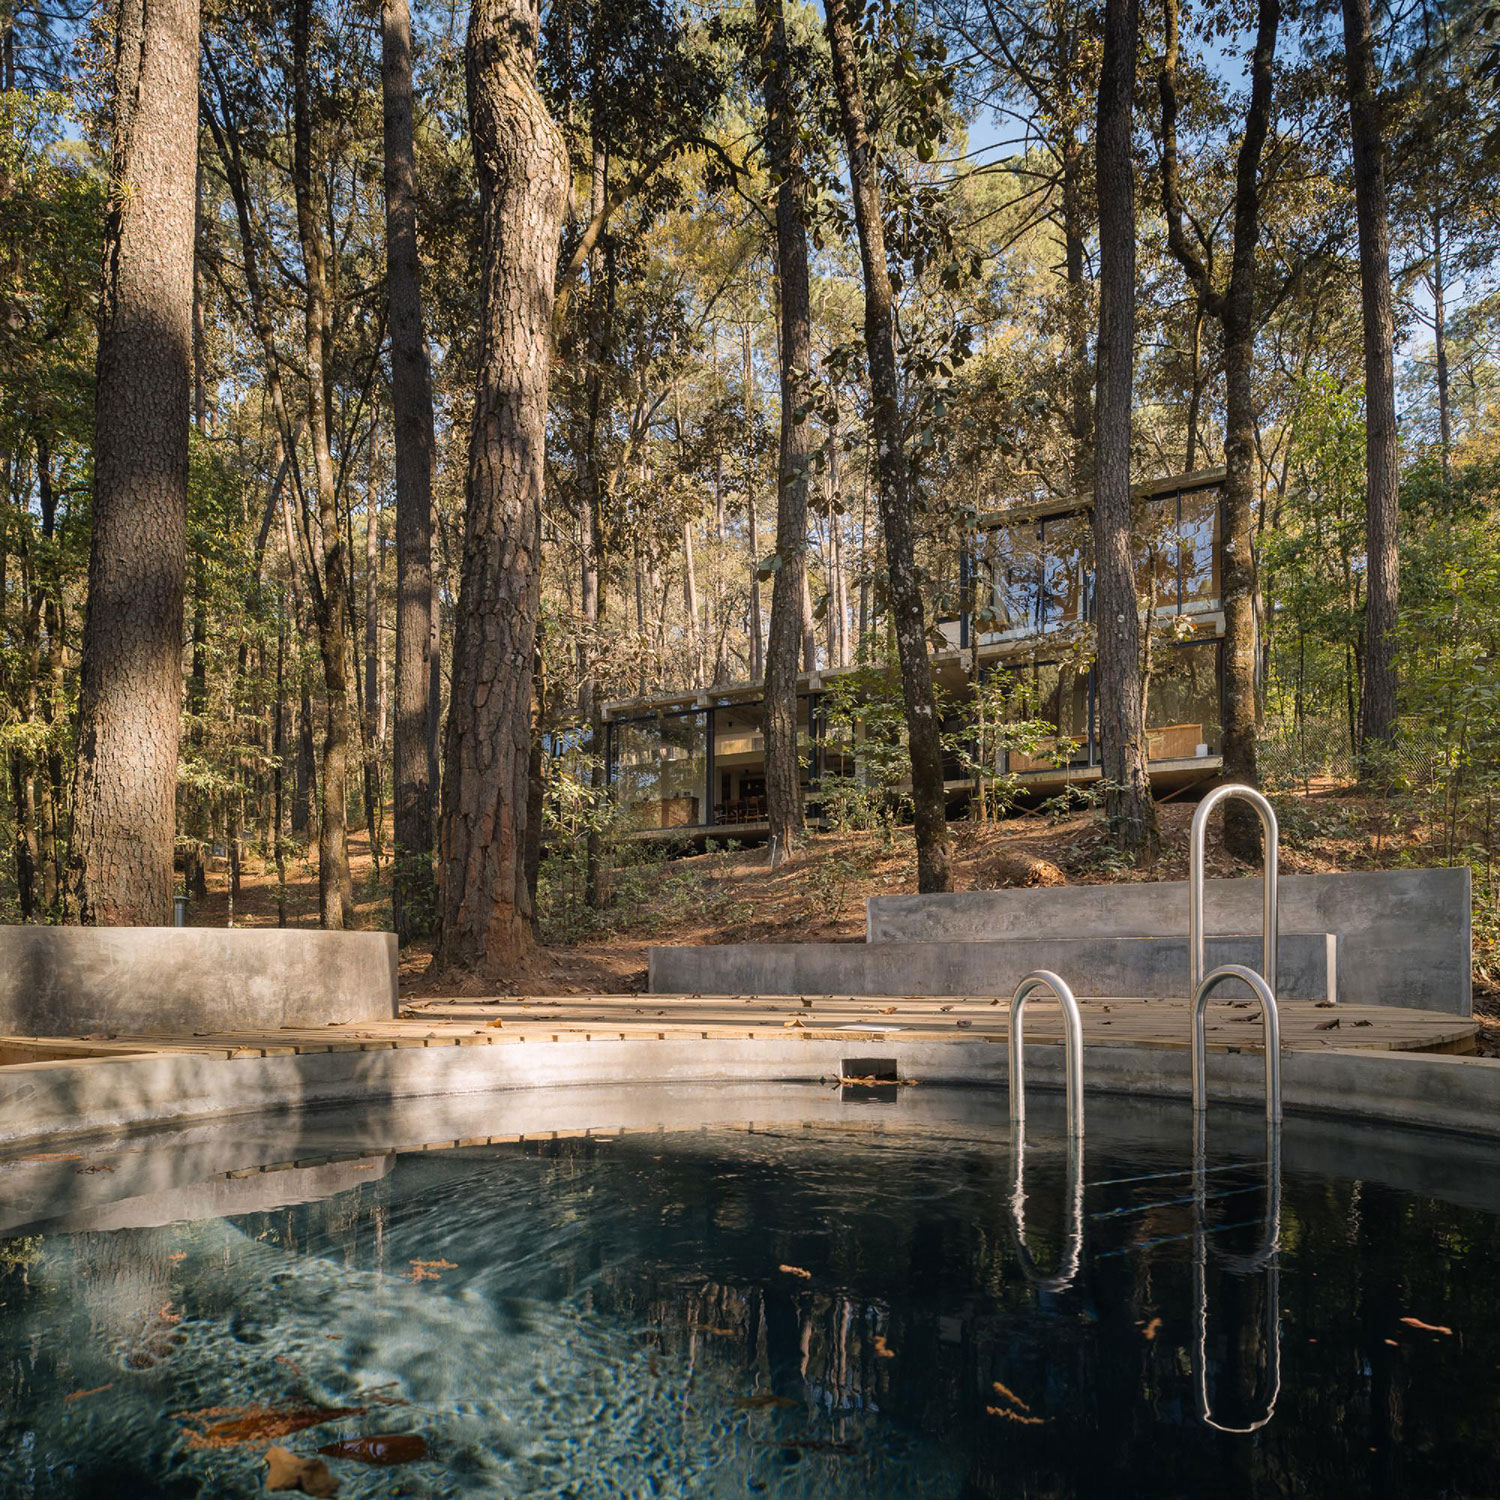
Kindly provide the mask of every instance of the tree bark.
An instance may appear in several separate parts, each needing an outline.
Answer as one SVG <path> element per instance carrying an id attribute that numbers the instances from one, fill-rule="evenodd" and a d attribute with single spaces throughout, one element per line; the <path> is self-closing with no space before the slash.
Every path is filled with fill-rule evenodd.
<path id="1" fill-rule="evenodd" d="M 466 47 L 468 106 L 481 198 L 483 233 L 477 382 L 466 493 L 466 525 L 446 746 L 441 834 L 440 966 L 474 965 L 495 976 L 532 946 L 531 904 L 525 869 L 533 678 L 540 590 L 540 524 L 556 262 L 568 181 L 566 147 L 534 83 L 539 12 L 533 0 L 473 0 Z"/>
<path id="2" fill-rule="evenodd" d="M 1179 20 L 1178 0 L 1165 0 L 1166 48 L 1159 81 L 1163 143 L 1161 175 L 1170 249 L 1184 269 L 1205 312 L 1219 320 L 1223 330 L 1226 394 L 1225 444 L 1226 474 L 1223 497 L 1222 603 L 1225 614 L 1223 760 L 1226 778 L 1252 785 L 1258 784 L 1256 593 L 1252 522 L 1257 488 L 1253 372 L 1256 325 L 1255 274 L 1261 203 L 1260 165 L 1271 122 L 1274 62 L 1281 11 L 1280 0 L 1258 0 L 1257 29 L 1252 57 L 1250 101 L 1236 163 L 1231 266 L 1227 288 L 1220 292 L 1188 239 L 1178 174 L 1176 70 Z M 1254 859 L 1259 847 L 1259 824 L 1248 805 L 1237 801 L 1226 808 L 1226 843 L 1239 858 Z"/>
<path id="3" fill-rule="evenodd" d="M 747 451 L 745 481 L 747 532 L 750 554 L 750 651 L 749 674 L 752 681 L 759 680 L 764 676 L 764 648 L 763 615 L 759 573 L 759 553 L 758 520 L 755 498 L 754 416 L 755 412 L 755 396 L 752 331 L 748 317 L 743 326 L 743 387 Z"/>
<path id="4" fill-rule="evenodd" d="M 383 805 L 382 748 L 379 737 L 380 674 L 379 669 L 379 566 L 381 510 L 377 460 L 378 428 L 371 433 L 370 469 L 367 494 L 365 549 L 364 688 L 363 714 L 365 755 L 364 779 L 370 853 L 377 872 L 381 856 Z"/>
<path id="5" fill-rule="evenodd" d="M 1367 492 L 1366 499 L 1368 581 L 1366 606 L 1361 751 L 1369 771 L 1367 752 L 1393 743 L 1397 714 L 1396 628 L 1399 590 L 1397 437 L 1393 364 L 1393 322 L 1384 144 L 1369 0 L 1342 0 L 1359 253 L 1365 377 Z"/>
<path id="6" fill-rule="evenodd" d="M 803 600 L 805 580 L 808 476 L 813 450 L 813 433 L 807 410 L 811 360 L 809 275 L 805 197 L 808 187 L 801 155 L 782 0 L 757 0 L 756 13 L 766 109 L 769 163 L 777 185 L 775 222 L 780 321 L 780 435 L 777 488 L 776 560 L 766 660 L 764 710 L 769 836 L 782 851 L 789 851 L 805 828 L 801 797 L 797 691 L 798 661 L 804 643 Z"/>
<path id="7" fill-rule="evenodd" d="M 826 22 L 846 147 L 865 286 L 865 328 L 872 392 L 872 414 L 880 509 L 885 533 L 889 604 L 896 634 L 911 762 L 919 893 L 942 892 L 952 888 L 943 778 L 941 731 L 927 645 L 923 603 L 915 559 L 910 475 L 902 436 L 894 319 L 876 162 L 869 135 L 848 0 L 826 0 Z"/>
<path id="8" fill-rule="evenodd" d="M 167 924 L 171 918 L 175 798 L 179 732 L 191 369 L 199 34 L 198 0 L 121 0 L 117 18 L 111 181 L 97 366 L 93 520 L 81 670 L 79 738 L 69 876 L 72 901 L 80 921 L 92 924 Z"/>
<path id="9" fill-rule="evenodd" d="M 432 860 L 435 789 L 429 778 L 429 735 L 433 594 L 431 543 L 431 480 L 435 446 L 431 375 L 426 354 L 416 213 L 411 24 L 408 0 L 381 0 L 388 323 L 392 365 L 392 403 L 396 493 L 396 645 L 393 755 L 394 807 L 392 894 L 394 928 L 402 943 L 429 932 L 436 913 Z"/>
<path id="10" fill-rule="evenodd" d="M 292 15 L 293 99 L 293 187 L 305 285 L 304 322 L 308 418 L 323 566 L 310 570 L 309 582 L 323 668 L 325 696 L 325 733 L 322 761 L 323 802 L 319 831 L 319 878 L 320 926 L 335 930 L 352 926 L 352 884 L 347 845 L 347 787 L 350 732 L 347 629 L 351 608 L 329 435 L 327 356 L 328 302 L 326 253 L 314 195 L 312 19 L 312 0 L 295 0 Z"/>
<path id="11" fill-rule="evenodd" d="M 1132 537 L 1131 445 L 1136 296 L 1136 239 L 1132 118 L 1139 22 L 1139 0 L 1106 0 L 1096 142 L 1099 231 L 1100 301 L 1095 418 L 1095 492 L 1093 524 L 1100 736 L 1107 816 L 1116 845 L 1138 860 L 1154 856 L 1158 842 L 1157 823 L 1148 771 L 1139 629 Z"/>

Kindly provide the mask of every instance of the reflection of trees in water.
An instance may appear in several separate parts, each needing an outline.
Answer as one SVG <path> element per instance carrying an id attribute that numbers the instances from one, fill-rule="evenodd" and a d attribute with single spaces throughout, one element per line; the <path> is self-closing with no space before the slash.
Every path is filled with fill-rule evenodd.
<path id="1" fill-rule="evenodd" d="M 1493 1217 L 1359 1183 L 1287 1182 L 1282 1223 L 1281 1315 L 1285 1396 L 1274 1422 L 1255 1439 L 1224 1437 L 1199 1425 L 1190 1365 L 1192 1208 L 1186 1178 L 1107 1184 L 1133 1170 L 1090 1145 L 1083 1264 L 1071 1291 L 1040 1294 L 1020 1276 L 1010 1234 L 1005 1151 L 996 1142 L 887 1141 L 828 1133 L 714 1134 L 579 1141 L 405 1156 L 390 1177 L 323 1201 L 235 1219 L 245 1236 L 286 1253 L 399 1278 L 413 1259 L 445 1256 L 457 1265 L 431 1295 L 473 1290 L 494 1301 L 566 1301 L 641 1335 L 668 1369 L 689 1371 L 696 1391 L 745 1399 L 752 1433 L 794 1430 L 863 1448 L 873 1432 L 964 1454 L 965 1496 L 1487 1494 L 1492 1487 L 1495 1440 L 1494 1360 L 1500 1326 L 1482 1271 L 1500 1251 L 1500 1228 Z M 0 1263 L 0 1385 L 6 1410 L 27 1410 L 39 1390 L 100 1385 L 100 1365 L 72 1363 L 74 1350 L 148 1351 L 177 1295 L 177 1230 L 74 1235 L 60 1284 L 32 1275 L 37 1257 L 57 1253 L 55 1236 Z M 1217 1415 L 1231 1421 L 1252 1403 L 1265 1374 L 1266 1279 L 1236 1274 L 1225 1262 L 1257 1243 L 1261 1180 L 1254 1166 L 1212 1177 L 1209 1364 Z M 1063 1153 L 1044 1148 L 1028 1159 L 1028 1244 L 1039 1265 L 1054 1266 L 1062 1247 Z M 222 1276 L 197 1280 L 195 1315 L 234 1318 L 236 1286 L 228 1263 Z M 1402 1332 L 1406 1314 L 1454 1325 L 1454 1339 Z"/>

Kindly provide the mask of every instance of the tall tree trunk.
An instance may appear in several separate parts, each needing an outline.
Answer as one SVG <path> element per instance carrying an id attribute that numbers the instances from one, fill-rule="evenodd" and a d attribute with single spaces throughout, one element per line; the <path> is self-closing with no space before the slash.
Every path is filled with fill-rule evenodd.
<path id="1" fill-rule="evenodd" d="M 684 606 L 690 677 L 689 686 L 695 688 L 704 685 L 703 668 L 703 649 L 699 623 L 699 601 L 693 538 L 693 522 L 686 519 L 683 524 L 683 572 Z"/>
<path id="2" fill-rule="evenodd" d="M 1446 274 L 1443 252 L 1443 225 L 1441 211 L 1435 206 L 1431 212 L 1433 259 L 1431 282 L 1433 303 L 1434 350 L 1435 354 L 1442 472 L 1445 488 L 1452 483 L 1452 427 L 1449 360 L 1447 350 L 1446 311 Z"/>
<path id="3" fill-rule="evenodd" d="M 805 195 L 808 187 L 803 166 L 782 0 L 757 0 L 756 13 L 767 116 L 768 154 L 776 189 L 776 245 L 780 319 L 780 436 L 777 487 L 776 557 L 765 677 L 764 728 L 769 835 L 781 850 L 789 852 L 805 827 L 801 797 L 797 686 L 799 655 L 803 647 L 808 478 L 814 438 L 807 410 L 811 360 L 809 275 Z"/>
<path id="4" fill-rule="evenodd" d="M 747 451 L 745 481 L 748 541 L 750 552 L 750 677 L 753 682 L 764 677 L 764 644 L 763 615 L 759 571 L 760 564 L 757 509 L 755 499 L 755 461 L 753 441 L 755 396 L 752 329 L 748 317 L 743 326 L 743 389 Z"/>
<path id="5" fill-rule="evenodd" d="M 1253 372 L 1256 333 L 1255 274 L 1261 203 L 1260 165 L 1271 122 L 1274 62 L 1281 11 L 1281 0 L 1258 0 L 1257 29 L 1251 64 L 1251 93 L 1236 163 L 1231 267 L 1227 288 L 1220 292 L 1187 236 L 1178 165 L 1176 72 L 1179 30 L 1179 0 L 1165 0 L 1165 61 L 1159 77 L 1163 143 L 1161 175 L 1170 249 L 1184 269 L 1205 312 L 1219 320 L 1223 330 L 1226 395 L 1225 444 L 1226 470 L 1223 506 L 1222 600 L 1225 616 L 1224 662 L 1223 763 L 1227 778 L 1252 785 L 1258 783 L 1258 743 L 1255 561 L 1252 524 L 1257 490 Z M 1226 808 L 1226 843 L 1239 858 L 1253 859 L 1259 848 L 1259 824 L 1248 805 L 1236 801 Z"/>
<path id="6" fill-rule="evenodd" d="M 326 335 L 329 321 L 326 254 L 314 195 L 313 124 L 312 0 L 295 0 L 292 15 L 293 95 L 293 185 L 305 283 L 304 328 L 308 414 L 322 555 L 321 578 L 316 567 L 310 573 L 310 589 L 322 660 L 325 695 L 325 735 L 322 760 L 323 801 L 319 832 L 320 926 L 336 930 L 352 925 L 352 885 L 347 846 L 347 785 L 350 730 L 347 627 L 351 610 L 330 443 Z"/>
<path id="7" fill-rule="evenodd" d="M 81 668 L 79 731 L 69 883 L 78 918 L 88 924 L 167 924 L 171 917 L 175 797 L 179 731 L 191 368 L 199 23 L 198 0 L 122 0 L 118 12 L 113 100 L 111 185 L 97 367 L 93 521 Z"/>
<path id="8" fill-rule="evenodd" d="M 391 344 L 396 496 L 396 622 L 395 715 L 393 754 L 394 808 L 392 894 L 394 927 L 401 943 L 428 933 L 436 912 L 432 862 L 435 788 L 429 778 L 429 732 L 433 595 L 431 544 L 431 479 L 435 447 L 432 387 L 425 343 L 416 213 L 411 24 L 408 0 L 381 0 L 388 322 Z"/>
<path id="9" fill-rule="evenodd" d="M 1108 820 L 1117 845 L 1137 859 L 1153 856 L 1159 839 L 1147 763 L 1138 604 L 1135 588 L 1131 490 L 1131 431 L 1136 299 L 1136 239 L 1132 118 L 1139 22 L 1138 0 L 1106 0 L 1096 139 L 1096 166 L 1099 220 L 1100 301 L 1095 418 L 1095 500 L 1093 512 L 1100 738 Z"/>
<path id="10" fill-rule="evenodd" d="M 1384 144 L 1369 0 L 1342 0 L 1359 252 L 1365 376 L 1367 486 L 1366 505 L 1368 574 L 1362 704 L 1362 752 L 1390 745 L 1395 737 L 1397 711 L 1396 628 L 1399 590 L 1397 437 L 1393 364 L 1393 322 Z"/>
<path id="11" fill-rule="evenodd" d="M 468 106 L 480 191 L 483 233 L 477 382 L 466 493 L 465 541 L 455 643 L 442 804 L 439 962 L 445 966 L 473 964 L 494 976 L 532 946 L 531 903 L 525 872 L 529 766 L 531 760 L 533 665 L 540 594 L 540 523 L 556 261 L 568 179 L 566 147 L 535 85 L 538 10 L 535 0 L 473 0 L 466 47 Z"/>
<path id="12" fill-rule="evenodd" d="M 928 651 L 919 576 L 916 572 L 910 475 L 902 438 L 894 316 L 876 163 L 869 135 L 848 0 L 826 0 L 826 22 L 846 147 L 865 286 L 865 331 L 872 390 L 872 411 L 880 506 L 886 542 L 888 592 L 900 663 L 912 772 L 919 892 L 944 892 L 953 888 L 946 820 L 940 725 Z"/>
<path id="13" fill-rule="evenodd" d="M 1089 356 L 1089 328 L 1087 282 L 1084 165 L 1084 144 L 1072 135 L 1063 148 L 1062 196 L 1067 340 L 1070 388 L 1071 492 L 1085 494 L 1091 486 L 1093 458 L 1093 373 Z M 1060 44 L 1069 28 L 1059 27 Z"/>
<path id="14" fill-rule="evenodd" d="M 379 674 L 379 543 L 381 505 L 377 473 L 378 430 L 371 433 L 370 471 L 367 495 L 365 550 L 364 684 L 363 705 L 365 758 L 364 777 L 370 851 L 375 868 L 379 869 L 381 854 L 383 807 L 382 747 L 378 735 L 380 687 Z"/>

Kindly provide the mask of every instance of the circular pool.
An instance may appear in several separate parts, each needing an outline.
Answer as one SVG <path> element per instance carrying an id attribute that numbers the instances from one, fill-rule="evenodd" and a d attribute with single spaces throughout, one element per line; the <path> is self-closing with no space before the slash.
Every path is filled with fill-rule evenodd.
<path id="1" fill-rule="evenodd" d="M 0 1494 L 20 1497 L 233 1497 L 265 1494 L 270 1450 L 307 1491 L 359 1496 L 1477 1496 L 1494 1494 L 1500 1465 L 1500 1189 L 1488 1146 L 1454 1137 L 1298 1118 L 1270 1137 L 1252 1112 L 1216 1108 L 1199 1151 L 1184 1104 L 1091 1098 L 1086 1143 L 1070 1149 L 1057 1095 L 1035 1096 L 1024 1144 L 1012 1139 L 1002 1094 L 928 1088 L 799 1087 L 636 1091 L 625 1129 L 607 1090 L 581 1091 L 539 1131 L 489 1140 L 494 1103 L 475 1095 L 436 1130 L 418 1107 L 242 1120 L 163 1135 L 75 1145 L 0 1162 L 0 1357 L 4 1370 Z"/>

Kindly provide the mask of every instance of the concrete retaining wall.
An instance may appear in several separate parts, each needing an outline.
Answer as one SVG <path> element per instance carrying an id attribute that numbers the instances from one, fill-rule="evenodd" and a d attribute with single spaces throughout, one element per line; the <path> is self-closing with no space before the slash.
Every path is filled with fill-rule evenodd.
<path id="1" fill-rule="evenodd" d="M 842 1039 L 672 1040 L 569 1041 L 329 1052 L 230 1060 L 189 1053 L 0 1067 L 0 1151 L 125 1130 L 224 1116 L 340 1104 L 371 1111 L 393 1100 L 487 1094 L 466 1131 L 476 1134 L 542 1130 L 560 1090 L 607 1082 L 628 1100 L 633 1086 L 729 1085 L 756 1082 L 824 1082 L 839 1076 L 849 1058 L 888 1058 L 901 1076 L 927 1084 L 950 1083 L 1004 1087 L 1007 1075 L 1006 1047 L 993 1042 L 913 1041 L 891 1034 Z M 1331 1049 L 1283 1055 L 1283 1091 L 1287 1111 L 1500 1136 L 1500 1060 Z M 1184 1100 L 1190 1096 L 1190 1060 L 1187 1048 L 1113 1045 L 1085 1049 L 1087 1093 Z M 1258 1107 L 1263 1089 L 1263 1058 L 1251 1052 L 1211 1051 L 1207 1059 L 1213 1100 Z M 1062 1080 L 1062 1048 L 1039 1044 L 1026 1048 L 1027 1086 L 1056 1088 Z"/>
<path id="2" fill-rule="evenodd" d="M 75 1036 L 102 1033 L 178 1034 L 393 1019 L 397 1010 L 397 946 L 394 934 L 254 929 L 0 926 L 0 1033 L 39 1036 Z"/>
<path id="3" fill-rule="evenodd" d="M 661 994 L 706 994 L 924 996 L 974 995 L 1008 997 L 1027 972 L 1044 967 L 1059 973 L 1080 996 L 1167 998 L 1185 996 L 1188 985 L 1188 951 L 1186 938 L 1123 937 L 1069 938 L 1040 936 L 1034 939 L 990 942 L 961 941 L 872 944 L 755 944 L 654 947 L 649 950 L 649 990 Z M 1337 940 L 1329 933 L 1283 934 L 1279 952 L 1278 991 L 1283 999 L 1318 1001 L 1337 988 Z M 1259 937 L 1223 937 L 1207 941 L 1209 967 L 1231 962 L 1260 967 L 1262 955 Z"/>
<path id="4" fill-rule="evenodd" d="M 1349 1002 L 1398 1005 L 1471 1015 L 1471 894 L 1468 868 L 1284 876 L 1280 882 L 1281 932 L 1334 933 L 1339 939 L 1339 999 Z M 1185 881 L 957 893 L 950 895 L 871 897 L 867 903 L 867 934 L 870 945 L 982 941 L 1047 937 L 1168 935 L 1186 937 L 1188 897 Z M 1262 897 L 1260 880 L 1208 881 L 1205 893 L 1206 926 L 1209 933 L 1254 933 L 1259 930 Z"/>

